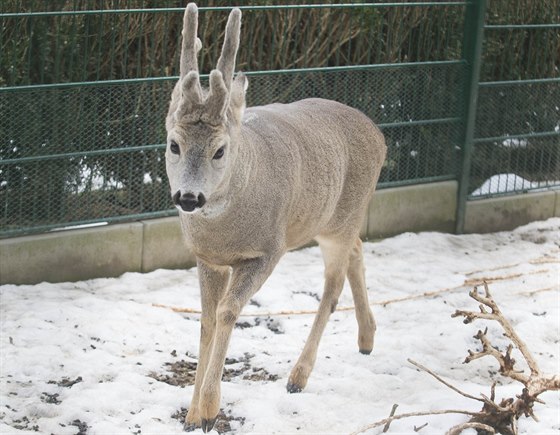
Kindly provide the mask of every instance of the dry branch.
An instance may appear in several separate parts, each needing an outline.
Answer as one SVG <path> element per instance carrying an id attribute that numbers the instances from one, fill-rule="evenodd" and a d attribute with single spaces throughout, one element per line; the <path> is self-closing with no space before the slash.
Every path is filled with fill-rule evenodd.
<path id="1" fill-rule="evenodd" d="M 424 411 L 418 412 L 414 412 L 401 414 L 397 414 L 378 421 L 374 423 L 368 425 L 356 431 L 351 433 L 350 435 L 357 435 L 367 431 L 378 427 L 383 426 L 393 421 L 411 417 L 426 416 L 440 415 L 449 414 L 460 414 L 473 416 L 475 419 L 480 413 L 463 410 L 458 410 L 450 409 L 448 410 Z"/>
<path id="2" fill-rule="evenodd" d="M 474 422 L 466 422 L 468 423 L 463 423 L 453 427 L 445 435 L 459 435 L 465 430 L 470 428 L 484 431 L 489 434 L 496 434 L 494 428 L 485 424 Z"/>
<path id="3" fill-rule="evenodd" d="M 469 423 L 478 423 L 492 427 L 496 431 L 503 434 L 517 434 L 517 420 L 522 416 L 536 418 L 533 411 L 534 402 L 544 403 L 537 397 L 543 392 L 560 389 L 560 379 L 559 375 L 547 376 L 542 373 L 537 363 L 526 345 L 517 334 L 509 321 L 500 310 L 490 293 L 487 283 L 484 283 L 484 294 L 479 293 L 476 287 L 469 293 L 470 297 L 480 303 L 479 312 L 458 310 L 451 317 L 464 316 L 464 323 L 470 323 L 475 320 L 492 320 L 498 322 L 504 331 L 504 335 L 512 342 L 503 353 L 493 346 L 487 334 L 487 328 L 484 332 L 479 330 L 475 337 L 482 344 L 482 350 L 478 352 L 470 351 L 464 363 L 486 356 L 491 356 L 499 363 L 499 374 L 522 383 L 524 387 L 521 393 L 514 398 L 503 399 L 499 404 L 495 402 L 495 383 L 492 387 L 490 399 L 483 395 L 484 403 L 481 412 L 482 416 L 473 417 Z M 516 361 L 511 355 L 514 346 L 518 348 L 529 368 L 530 374 L 519 371 L 515 368 Z M 458 426 L 457 431 L 451 433 L 461 433 L 462 429 Z"/>
<path id="4" fill-rule="evenodd" d="M 369 305 L 376 306 L 385 306 L 396 303 L 436 296 L 447 293 L 470 287 L 481 285 L 485 282 L 505 281 L 518 278 L 530 274 L 543 274 L 551 271 L 546 269 L 541 269 L 536 271 L 519 274 L 520 273 L 492 277 L 472 278 L 465 279 L 463 283 L 457 286 L 439 289 L 411 295 L 374 302 Z M 283 311 L 271 312 L 240 313 L 242 317 L 247 317 L 280 316 L 303 315 L 317 314 L 317 310 L 281 310 Z M 152 306 L 156 307 L 169 309 L 175 312 L 193 314 L 201 314 L 201 310 L 187 307 L 179 307 L 166 305 L 162 304 L 152 303 Z M 530 296 L 537 293 L 558 289 L 558 285 L 525 292 L 517 293 L 520 294 Z M 528 261 L 532 264 L 540 264 L 554 262 L 558 261 L 552 260 L 548 257 L 541 257 Z M 356 308 L 353 306 L 338 306 L 335 311 L 351 311 Z M 494 270 L 511 268 L 524 263 L 516 263 L 495 268 L 490 270 Z M 467 276 L 484 272 L 484 270 L 477 270 L 464 274 Z"/>
<path id="5" fill-rule="evenodd" d="M 545 403 L 537 397 L 545 391 L 560 390 L 560 376 L 556 375 L 550 376 L 544 375 L 526 345 L 517 334 L 511 324 L 505 317 L 492 297 L 485 281 L 484 286 L 484 294 L 480 294 L 476 287 L 469 293 L 470 297 L 479 303 L 479 312 L 458 310 L 451 317 L 463 316 L 466 324 L 478 319 L 497 321 L 504 331 L 504 335 L 512 342 L 503 354 L 491 344 L 487 329 L 483 332 L 479 330 L 475 337 L 482 345 L 482 350 L 477 352 L 469 350 L 468 355 L 464 362 L 468 363 L 484 356 L 491 356 L 498 361 L 500 367 L 499 371 L 504 376 L 522 383 L 524 387 L 521 393 L 514 398 L 504 398 L 499 403 L 495 401 L 495 394 L 496 382 L 491 385 L 489 397 L 483 394 L 477 397 L 464 392 L 454 386 L 426 367 L 408 358 L 409 363 L 432 376 L 441 383 L 464 397 L 484 403 L 480 412 L 461 410 L 446 410 L 427 412 L 419 412 L 394 415 L 395 405 L 389 417 L 369 425 L 353 433 L 358 434 L 383 425 L 388 429 L 390 423 L 395 420 L 410 417 L 458 413 L 472 416 L 469 421 L 452 427 L 445 435 L 460 435 L 465 429 L 476 429 L 479 434 L 495 434 L 518 435 L 517 422 L 521 416 L 531 417 L 538 421 L 533 411 L 534 402 Z M 519 349 L 530 370 L 529 375 L 515 369 L 515 361 L 511 355 L 514 346 Z"/>
<path id="6" fill-rule="evenodd" d="M 555 257 L 556 255 L 560 254 L 560 251 L 552 251 L 546 255 L 533 259 L 529 260 L 528 263 L 533 265 L 542 264 L 556 264 L 560 263 L 560 260 Z M 517 263 L 509 264 L 497 266 L 489 269 L 484 269 L 476 270 L 466 273 L 466 277 L 484 272 L 489 272 L 506 269 L 510 269 L 524 264 L 527 262 L 519 262 Z M 552 254 L 554 256 L 548 256 Z"/>
<path id="7" fill-rule="evenodd" d="M 549 291 L 556 290 L 556 291 L 560 290 L 560 286 L 559 285 L 556 285 L 552 286 L 523 292 L 515 293 L 517 294 L 527 296 L 532 296 L 539 293 L 543 293 Z"/>
<path id="8" fill-rule="evenodd" d="M 464 323 L 470 323 L 477 319 L 496 320 L 504 330 L 504 334 L 512 343 L 508 347 L 505 353 L 503 354 L 493 347 L 487 335 L 487 330 L 478 332 L 475 338 L 481 341 L 482 347 L 482 352 L 475 352 L 469 351 L 469 355 L 465 361 L 467 363 L 475 359 L 488 355 L 492 356 L 497 360 L 500 365 L 500 373 L 505 376 L 523 383 L 528 389 L 531 385 L 531 393 L 537 395 L 548 389 L 560 389 L 560 377 L 556 376 L 548 379 L 542 375 L 539 367 L 525 343 L 517 334 L 511 324 L 504 316 L 489 292 L 488 285 L 484 283 L 485 294 L 481 296 L 476 287 L 468 294 L 474 299 L 480 303 L 479 308 L 480 312 L 476 312 L 457 310 L 451 317 L 464 316 Z M 526 362 L 531 372 L 530 376 L 520 373 L 514 369 L 515 360 L 510 356 L 514 345 L 518 348 Z M 542 387 L 537 387 L 535 384 L 542 385 Z M 489 313 L 485 307 L 490 308 Z"/>

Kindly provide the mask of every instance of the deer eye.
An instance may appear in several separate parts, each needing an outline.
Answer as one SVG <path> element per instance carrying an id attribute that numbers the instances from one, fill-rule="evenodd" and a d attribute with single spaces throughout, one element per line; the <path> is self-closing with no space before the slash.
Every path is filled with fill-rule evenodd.
<path id="1" fill-rule="evenodd" d="M 223 146 L 219 148 L 214 155 L 213 158 L 215 160 L 221 159 L 223 157 L 225 149 L 225 146 Z"/>
<path id="2" fill-rule="evenodd" d="M 170 146 L 170 151 L 174 154 L 180 154 L 180 148 L 179 146 L 175 141 L 171 141 Z"/>

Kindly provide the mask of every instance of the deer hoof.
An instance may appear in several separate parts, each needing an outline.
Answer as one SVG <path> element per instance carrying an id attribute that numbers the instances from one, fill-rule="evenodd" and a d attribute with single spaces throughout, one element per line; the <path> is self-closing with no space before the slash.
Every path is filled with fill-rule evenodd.
<path id="1" fill-rule="evenodd" d="M 302 391 L 303 389 L 303 388 L 296 384 L 292 383 L 288 383 L 286 387 L 288 393 L 298 393 Z"/>
<path id="2" fill-rule="evenodd" d="M 204 433 L 210 432 L 213 428 L 217 419 L 217 416 L 211 419 L 202 419 L 202 422 L 201 426 Z"/>
<path id="3" fill-rule="evenodd" d="M 197 425 L 193 423 L 189 423 L 185 421 L 183 425 L 183 431 L 187 432 L 191 432 L 197 429 L 198 426 Z"/>
<path id="4" fill-rule="evenodd" d="M 362 354 L 367 355 L 371 354 L 372 350 L 373 349 L 359 349 L 359 352 Z"/>
<path id="5" fill-rule="evenodd" d="M 194 430 L 201 425 L 201 421 L 198 410 L 198 407 L 194 406 L 191 406 L 188 411 L 187 415 L 184 422 L 183 428 L 185 431 L 190 432 Z"/>

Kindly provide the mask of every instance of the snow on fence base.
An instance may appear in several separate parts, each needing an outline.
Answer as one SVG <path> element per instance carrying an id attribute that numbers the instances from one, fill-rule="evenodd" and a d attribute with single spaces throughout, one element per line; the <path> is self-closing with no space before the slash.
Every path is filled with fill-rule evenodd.
<path id="1" fill-rule="evenodd" d="M 478 197 L 493 196 L 503 194 L 521 192 L 530 190 L 534 192 L 553 190 L 560 190 L 560 181 L 554 181 L 532 182 L 512 173 L 508 173 L 506 174 L 498 174 L 491 177 L 487 180 L 478 188 L 471 193 L 472 198 Z"/>

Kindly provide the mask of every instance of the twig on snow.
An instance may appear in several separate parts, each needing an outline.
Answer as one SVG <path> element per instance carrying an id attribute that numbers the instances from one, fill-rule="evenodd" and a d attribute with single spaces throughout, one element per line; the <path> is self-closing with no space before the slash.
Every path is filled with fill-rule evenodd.
<path id="1" fill-rule="evenodd" d="M 492 435 L 496 433 L 494 429 L 490 426 L 485 424 L 474 422 L 466 422 L 468 423 L 463 423 L 455 426 L 450 429 L 445 435 L 459 435 L 465 430 L 471 428 L 485 431 L 487 433 Z"/>
<path id="2" fill-rule="evenodd" d="M 426 367 L 415 361 L 411 359 L 407 359 L 408 362 L 421 370 L 426 372 L 435 378 L 449 388 L 463 396 L 473 400 L 481 401 L 484 402 L 484 399 L 478 398 L 480 397 L 473 396 L 460 390 L 454 386 L 444 380 L 438 375 Z"/>
<path id="3" fill-rule="evenodd" d="M 350 435 L 357 435 L 380 426 L 385 425 L 393 421 L 411 417 L 426 416 L 438 415 L 451 414 L 459 414 L 468 415 L 473 417 L 477 417 L 481 413 L 462 410 L 447 409 L 447 410 L 426 411 L 397 414 L 392 416 L 368 425 L 361 428 L 356 431 L 351 433 Z"/>
<path id="4" fill-rule="evenodd" d="M 394 404 L 391 410 L 389 417 L 393 417 L 395 413 L 398 406 L 398 404 Z M 385 433 L 389 430 L 390 424 L 393 421 L 391 420 L 387 422 L 383 429 L 383 433 Z"/>

